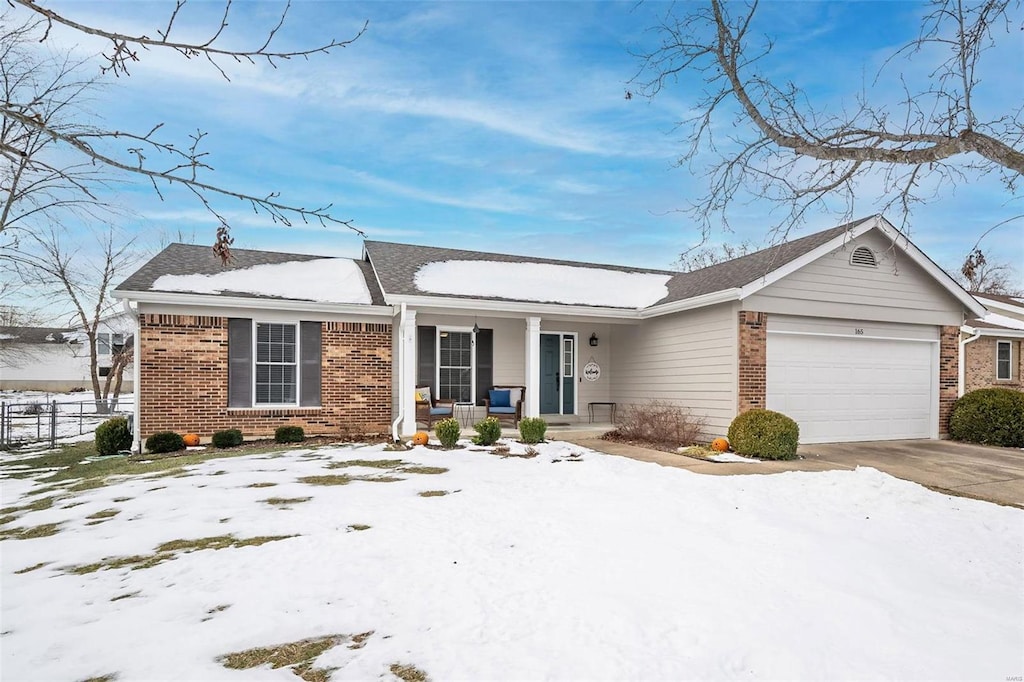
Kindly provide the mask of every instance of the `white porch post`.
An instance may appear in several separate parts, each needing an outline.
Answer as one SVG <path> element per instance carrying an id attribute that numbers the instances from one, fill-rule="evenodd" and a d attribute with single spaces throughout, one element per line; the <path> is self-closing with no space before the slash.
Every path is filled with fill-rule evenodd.
<path id="1" fill-rule="evenodd" d="M 400 363 L 399 380 L 401 384 L 399 392 L 399 397 L 403 418 L 401 426 L 401 436 L 410 438 L 416 431 L 416 408 L 415 399 L 417 360 L 417 342 L 416 311 L 406 309 L 400 327 L 400 339 L 399 343 Z"/>
<path id="2" fill-rule="evenodd" d="M 525 368 L 525 378 L 526 390 L 524 410 L 524 417 L 539 417 L 540 358 L 540 331 L 541 317 L 528 317 L 526 321 Z"/>

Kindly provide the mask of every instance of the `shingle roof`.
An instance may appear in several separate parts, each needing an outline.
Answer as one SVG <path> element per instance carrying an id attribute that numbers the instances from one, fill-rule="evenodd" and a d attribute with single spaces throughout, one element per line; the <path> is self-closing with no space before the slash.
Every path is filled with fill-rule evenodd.
<path id="1" fill-rule="evenodd" d="M 688 273 L 561 260 L 374 241 L 366 241 L 363 247 L 387 295 L 410 296 L 438 296 L 417 288 L 413 280 L 418 270 L 428 263 L 458 260 L 553 264 L 637 273 L 668 274 L 672 276 L 667 285 L 669 294 L 654 305 L 668 303 L 749 284 L 839 236 L 863 221 L 862 219 L 722 263 Z M 444 294 L 446 298 L 493 298 Z"/>
<path id="2" fill-rule="evenodd" d="M 125 280 L 116 288 L 115 292 L 137 291 L 150 291 L 158 278 L 164 275 L 182 275 L 203 274 L 210 275 L 232 270 L 244 269 L 260 265 L 268 265 L 299 261 L 318 260 L 326 257 L 306 254 L 295 254 L 243 249 L 231 249 L 232 260 L 225 266 L 208 246 L 174 243 L 167 247 Z M 369 290 L 373 305 L 384 305 L 384 299 L 369 263 L 355 259 Z M 233 292 L 222 294 L 240 298 L 276 298 L 249 293 Z"/>
<path id="3" fill-rule="evenodd" d="M 0 326 L 0 343 L 22 343 L 33 344 L 60 343 L 63 335 L 68 333 L 72 330 L 65 328 L 33 327 Z"/>

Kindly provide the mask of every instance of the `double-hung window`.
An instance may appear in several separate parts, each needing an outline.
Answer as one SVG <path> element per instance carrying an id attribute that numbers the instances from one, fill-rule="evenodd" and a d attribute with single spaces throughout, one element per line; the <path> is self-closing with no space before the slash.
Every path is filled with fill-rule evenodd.
<path id="1" fill-rule="evenodd" d="M 297 393 L 297 330 L 295 324 L 268 323 L 256 323 L 255 404 L 295 404 Z"/>
<path id="2" fill-rule="evenodd" d="M 999 340 L 996 345 L 996 380 L 1012 380 L 1012 342 Z"/>
<path id="3" fill-rule="evenodd" d="M 473 402 L 473 333 L 468 331 L 441 330 L 439 334 L 438 353 L 438 398 L 449 399 L 458 402 Z"/>
<path id="4" fill-rule="evenodd" d="M 124 335 L 115 333 L 99 332 L 96 336 L 97 355 L 104 357 L 119 353 L 124 348 L 125 342 Z"/>

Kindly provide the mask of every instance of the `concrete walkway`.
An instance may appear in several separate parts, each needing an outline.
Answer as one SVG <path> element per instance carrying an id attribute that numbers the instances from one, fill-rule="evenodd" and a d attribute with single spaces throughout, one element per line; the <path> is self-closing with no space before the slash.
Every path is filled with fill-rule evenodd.
<path id="1" fill-rule="evenodd" d="M 771 474 L 789 471 L 853 470 L 859 466 L 873 467 L 896 477 L 916 482 L 939 492 L 1024 508 L 1024 450 L 988 447 L 948 441 L 920 440 L 809 445 L 801 446 L 798 452 L 803 459 L 777 462 L 724 463 L 712 462 L 626 444 L 602 440 L 600 430 L 552 433 L 549 437 L 610 454 L 663 465 L 686 469 L 695 473 L 711 475 Z"/>

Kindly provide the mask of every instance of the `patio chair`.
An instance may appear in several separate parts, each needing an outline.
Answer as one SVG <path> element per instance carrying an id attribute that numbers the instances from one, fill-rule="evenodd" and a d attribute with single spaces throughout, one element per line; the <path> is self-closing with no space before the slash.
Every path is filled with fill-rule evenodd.
<path id="1" fill-rule="evenodd" d="M 522 415 L 523 396 L 525 395 L 525 386 L 494 386 L 488 392 L 488 397 L 483 400 L 486 410 L 486 417 L 495 417 L 503 421 L 512 421 L 513 427 L 517 427 Z"/>
<path id="2" fill-rule="evenodd" d="M 434 399 L 431 394 L 431 388 L 427 386 L 416 388 L 416 416 L 417 422 L 422 422 L 426 424 L 428 429 L 431 428 L 434 422 L 453 416 L 454 401 L 442 399 Z"/>

